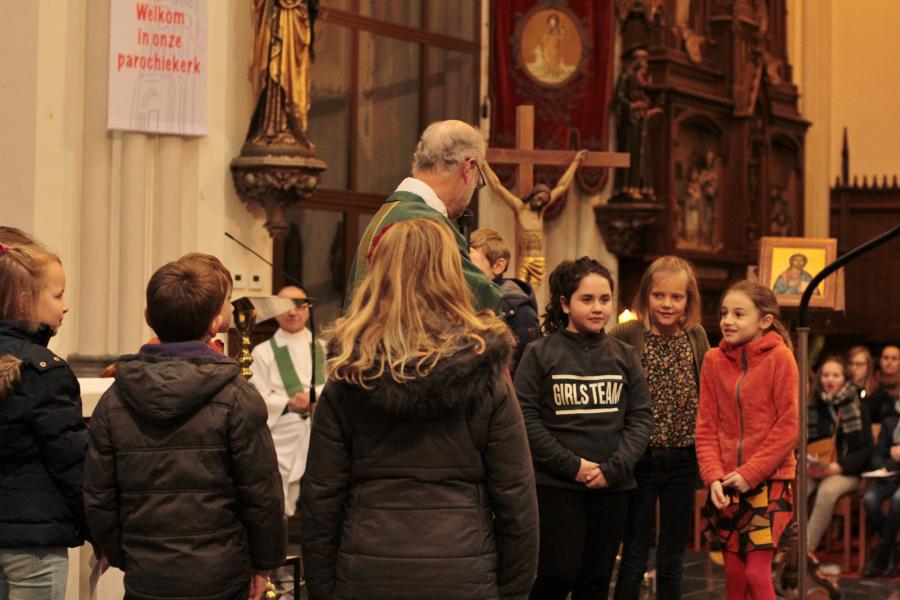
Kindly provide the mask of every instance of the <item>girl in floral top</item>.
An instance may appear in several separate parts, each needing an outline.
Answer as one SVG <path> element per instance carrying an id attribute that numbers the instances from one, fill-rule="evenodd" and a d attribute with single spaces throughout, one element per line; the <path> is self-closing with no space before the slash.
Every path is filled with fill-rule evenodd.
<path id="1" fill-rule="evenodd" d="M 650 389 L 653 420 L 649 447 L 635 467 L 636 488 L 629 493 L 629 508 L 621 563 L 615 593 L 616 600 L 637 600 L 647 564 L 652 523 L 658 498 L 660 506 L 659 538 L 657 548 L 657 598 L 677 598 L 681 596 L 683 557 L 689 535 L 694 493 L 698 482 L 698 469 L 694 446 L 695 419 L 699 395 L 700 366 L 709 345 L 706 333 L 700 325 L 700 299 L 695 275 L 688 261 L 672 256 L 665 256 L 654 261 L 643 276 L 633 307 L 640 319 L 617 325 L 609 333 L 634 346 L 642 361 Z"/>

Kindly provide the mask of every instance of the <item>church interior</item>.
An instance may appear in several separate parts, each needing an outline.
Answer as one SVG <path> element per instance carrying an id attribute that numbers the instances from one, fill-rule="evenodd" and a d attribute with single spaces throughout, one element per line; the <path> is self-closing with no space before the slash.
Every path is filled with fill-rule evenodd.
<path id="1" fill-rule="evenodd" d="M 460 120 L 478 129 L 486 144 L 483 179 L 456 226 L 464 236 L 481 227 L 496 230 L 510 246 L 506 276 L 528 281 L 541 316 L 551 300 L 549 275 L 561 261 L 590 256 L 612 272 L 612 325 L 630 319 L 645 270 L 660 257 L 673 255 L 691 262 L 699 288 L 700 322 L 713 349 L 721 342 L 720 302 L 735 281 L 749 279 L 773 290 L 797 350 L 797 328 L 808 317 L 807 391 L 816 386 L 812 371 L 826 358 L 862 345 L 869 353 L 869 376 L 875 378 L 882 352 L 900 343 L 900 243 L 896 236 L 827 277 L 801 308 L 801 295 L 812 277 L 840 256 L 900 225 L 900 120 L 891 117 L 900 105 L 900 3 L 884 0 L 174 0 L 3 0 L 3 33 L 0 163 L 6 188 L 0 207 L 0 225 L 20 229 L 55 252 L 65 270 L 69 315 L 49 346 L 82 380 L 86 419 L 105 387 L 91 387 L 105 367 L 155 336 L 144 315 L 146 284 L 159 267 L 193 251 L 217 256 L 233 277 L 233 298 L 271 296 L 299 281 L 314 310 L 316 329 L 328 332 L 345 309 L 357 250 L 384 202 L 406 177 L 421 134 L 434 121 Z M 898 578 L 860 576 L 875 549 L 866 521 L 863 485 L 840 497 L 816 555 L 826 566 L 808 583 L 811 597 L 900 598 Z M 705 490 L 699 482 L 684 570 L 684 598 L 725 598 L 725 574 L 703 535 Z M 122 598 L 121 573 L 112 570 L 95 583 L 85 548 L 71 550 L 66 598 Z M 218 336 L 235 359 L 286 327 L 280 319 L 243 321 L 237 306 L 231 330 Z M 897 399 L 900 380 L 895 368 L 880 381 Z M 653 559 L 639 597 L 653 598 Z"/>

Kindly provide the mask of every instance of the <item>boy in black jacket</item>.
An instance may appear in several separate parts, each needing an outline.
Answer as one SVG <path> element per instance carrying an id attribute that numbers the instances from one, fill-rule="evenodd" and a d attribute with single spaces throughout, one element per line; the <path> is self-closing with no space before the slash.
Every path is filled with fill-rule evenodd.
<path id="1" fill-rule="evenodd" d="M 484 227 L 473 232 L 470 237 L 470 255 L 474 263 L 484 272 L 487 277 L 499 285 L 503 294 L 501 302 L 502 316 L 513 332 L 517 341 L 510 372 L 514 372 L 527 344 L 541 336 L 537 312 L 537 302 L 532 286 L 526 282 L 513 278 L 504 278 L 503 275 L 507 270 L 511 254 L 509 246 L 498 232 Z"/>
<path id="2" fill-rule="evenodd" d="M 102 396 L 90 423 L 90 444 L 85 470 L 85 502 L 89 525 L 109 563 L 125 571 L 126 598 L 157 600 L 161 598 L 258 599 L 264 593 L 267 571 L 281 565 L 285 555 L 286 537 L 282 489 L 273 443 L 266 423 L 267 409 L 257 390 L 241 376 L 239 364 L 206 345 L 230 314 L 231 279 L 205 261 L 192 255 L 163 266 L 152 276 L 147 288 L 146 319 L 161 343 L 143 346 L 138 354 L 120 358 L 114 385 Z"/>

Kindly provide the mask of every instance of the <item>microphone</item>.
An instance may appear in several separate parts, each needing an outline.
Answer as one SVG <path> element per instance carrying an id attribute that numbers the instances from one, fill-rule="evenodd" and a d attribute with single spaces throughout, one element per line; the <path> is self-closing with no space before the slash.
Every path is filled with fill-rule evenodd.
<path id="1" fill-rule="evenodd" d="M 302 283 L 295 278 L 287 274 L 254 250 L 250 247 L 239 240 L 226 231 L 224 235 L 254 255 L 263 262 L 270 267 L 276 272 L 284 277 L 288 281 L 293 284 L 300 287 L 304 287 Z"/>
<path id="2" fill-rule="evenodd" d="M 474 222 L 474 215 L 467 207 L 457 219 L 457 225 L 468 243 Z"/>

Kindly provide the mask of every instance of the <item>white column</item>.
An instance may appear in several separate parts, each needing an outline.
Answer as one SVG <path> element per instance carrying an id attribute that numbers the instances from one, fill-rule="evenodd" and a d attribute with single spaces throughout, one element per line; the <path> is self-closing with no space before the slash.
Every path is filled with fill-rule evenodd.
<path id="1" fill-rule="evenodd" d="M 144 293 L 147 280 L 148 249 L 150 241 L 148 217 L 152 215 L 150 202 L 152 189 L 147 172 L 152 171 L 152 139 L 147 135 L 136 133 L 123 133 L 122 138 L 121 186 L 121 201 L 119 209 L 119 226 L 122 233 L 119 238 L 118 265 L 118 331 L 116 352 L 136 351 L 146 339 L 143 323 Z"/>
<path id="2" fill-rule="evenodd" d="M 157 150 L 157 165 L 153 186 L 154 209 L 152 270 L 181 256 L 182 230 L 182 206 L 184 151 L 184 138 L 160 135 Z"/>
<path id="3" fill-rule="evenodd" d="M 110 267 L 112 254 L 118 250 L 113 247 L 110 233 L 114 226 L 110 207 L 111 181 L 111 144 L 106 131 L 106 111 L 104 102 L 85 102 L 83 151 L 82 210 L 79 239 L 82 269 L 78 302 L 76 306 L 79 325 L 77 352 L 82 355 L 97 356 L 111 354 L 114 350 L 110 345 L 110 330 L 117 325 L 110 318 Z M 107 58 L 109 35 L 109 5 L 104 2 L 88 2 L 86 8 L 85 81 L 92 98 L 105 98 L 107 94 Z"/>
<path id="4" fill-rule="evenodd" d="M 800 65 L 799 77 L 795 78 L 800 88 L 800 113 L 812 123 L 806 135 L 805 148 L 805 164 L 804 235 L 810 237 L 829 237 L 829 219 L 830 187 L 834 181 L 830 172 L 832 89 L 832 0 L 818 0 L 812 3 L 795 0 L 789 6 L 789 33 L 791 40 L 789 47 L 796 52 L 802 52 L 802 56 L 791 56 L 792 63 Z M 796 43 L 795 34 L 800 36 L 800 43 Z"/>

